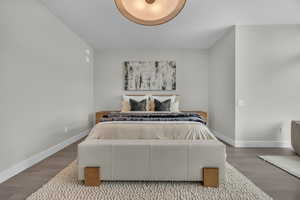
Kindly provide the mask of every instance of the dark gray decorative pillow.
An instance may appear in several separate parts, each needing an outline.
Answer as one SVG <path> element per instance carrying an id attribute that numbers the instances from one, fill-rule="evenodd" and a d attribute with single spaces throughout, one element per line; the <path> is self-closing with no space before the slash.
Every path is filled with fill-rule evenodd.
<path id="1" fill-rule="evenodd" d="M 166 100 L 162 102 L 161 102 L 156 99 L 154 99 L 155 109 L 155 111 L 170 111 L 171 103 L 171 99 Z"/>
<path id="2" fill-rule="evenodd" d="M 130 106 L 130 110 L 133 111 L 146 111 L 147 101 L 146 99 L 143 100 L 139 102 L 135 100 L 131 99 L 129 99 Z"/>

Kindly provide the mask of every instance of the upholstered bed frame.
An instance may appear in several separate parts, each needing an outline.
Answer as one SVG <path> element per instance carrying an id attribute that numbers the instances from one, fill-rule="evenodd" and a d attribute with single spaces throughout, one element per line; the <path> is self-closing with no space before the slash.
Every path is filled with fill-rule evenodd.
<path id="1" fill-rule="evenodd" d="M 85 185 L 94 186 L 100 184 L 100 180 L 117 181 L 203 181 L 205 186 L 217 187 L 219 183 L 223 181 L 225 176 L 225 159 L 226 161 L 225 145 L 217 140 L 154 140 L 148 139 L 130 140 L 88 139 L 79 144 L 78 149 L 78 179 L 85 181 Z M 96 120 L 97 122 L 105 115 L 112 111 L 96 112 Z M 207 115 L 205 112 L 197 111 L 202 118 L 207 119 Z"/>

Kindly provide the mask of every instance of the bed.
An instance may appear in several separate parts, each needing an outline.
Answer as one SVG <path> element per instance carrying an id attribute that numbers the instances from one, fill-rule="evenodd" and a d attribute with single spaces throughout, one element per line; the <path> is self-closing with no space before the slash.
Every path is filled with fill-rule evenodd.
<path id="1" fill-rule="evenodd" d="M 193 112 L 127 112 L 104 111 L 96 113 L 96 124 L 93 128 L 88 136 L 78 147 L 78 179 L 86 181 L 86 185 L 98 185 L 100 180 L 111 181 L 202 181 L 207 183 L 207 186 L 216 186 L 224 180 L 225 173 L 224 172 L 226 155 L 225 152 L 225 146 L 213 136 L 206 125 L 207 121 L 207 114 L 201 111 Z"/>

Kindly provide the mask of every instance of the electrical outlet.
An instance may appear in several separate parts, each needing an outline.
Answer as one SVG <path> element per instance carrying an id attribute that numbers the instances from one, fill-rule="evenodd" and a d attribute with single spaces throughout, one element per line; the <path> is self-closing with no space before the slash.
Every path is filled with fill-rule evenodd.
<path id="1" fill-rule="evenodd" d="M 65 126 L 64 131 L 66 134 L 69 130 L 69 128 L 67 127 L 66 128 Z"/>

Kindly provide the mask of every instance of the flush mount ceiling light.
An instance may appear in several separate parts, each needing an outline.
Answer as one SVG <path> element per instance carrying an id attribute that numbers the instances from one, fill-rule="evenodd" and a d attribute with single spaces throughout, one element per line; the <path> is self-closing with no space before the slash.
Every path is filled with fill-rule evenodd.
<path id="1" fill-rule="evenodd" d="M 120 12 L 128 19 L 136 23 L 144 25 L 152 26 L 162 24 L 167 22 L 177 16 L 180 11 L 181 11 L 185 4 L 186 0 L 115 0 L 116 5 Z"/>

